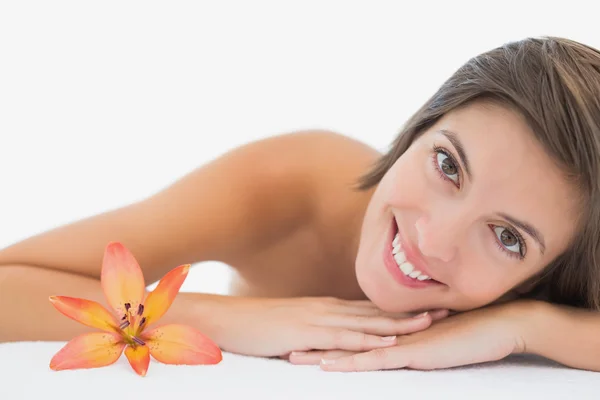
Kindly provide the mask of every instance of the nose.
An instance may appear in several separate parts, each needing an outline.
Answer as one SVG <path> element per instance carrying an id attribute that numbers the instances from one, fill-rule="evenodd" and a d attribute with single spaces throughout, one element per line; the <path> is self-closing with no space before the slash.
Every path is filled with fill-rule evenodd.
<path id="1" fill-rule="evenodd" d="M 466 224 L 466 217 L 460 213 L 451 213 L 447 209 L 445 213 L 439 213 L 424 215 L 418 219 L 415 225 L 417 232 L 417 245 L 420 251 L 425 257 L 436 258 L 445 262 L 450 262 L 456 256 L 459 242 L 462 235 L 461 231 Z"/>

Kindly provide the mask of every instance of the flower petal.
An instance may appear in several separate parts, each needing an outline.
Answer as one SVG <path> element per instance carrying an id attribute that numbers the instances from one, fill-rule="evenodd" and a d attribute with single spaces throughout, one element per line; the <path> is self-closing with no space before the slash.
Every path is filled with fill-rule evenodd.
<path id="1" fill-rule="evenodd" d="M 171 324 L 155 328 L 143 334 L 142 338 L 146 343 L 149 348 L 151 355 L 157 360 L 166 364 L 184 364 L 188 365 L 209 364 L 218 364 L 222 359 L 222 354 L 220 348 L 209 338 L 197 330 L 185 325 Z"/>
<path id="2" fill-rule="evenodd" d="M 112 364 L 117 361 L 121 354 L 125 345 L 121 340 L 120 335 L 103 332 L 95 332 L 78 336 L 70 341 L 60 350 L 55 354 L 50 363 L 50 368 L 56 371 L 70 369 L 96 368 L 106 366 Z"/>
<path id="3" fill-rule="evenodd" d="M 190 266 L 189 264 L 177 267 L 166 274 L 160 281 L 154 291 L 152 291 L 144 302 L 144 311 L 143 315 L 146 319 L 145 326 L 157 321 L 168 310 L 179 291 L 180 288 L 187 276 Z"/>
<path id="4" fill-rule="evenodd" d="M 145 290 L 145 284 L 142 271 L 138 263 L 130 251 L 120 243 L 116 242 L 111 242 L 106 246 L 103 262 L 101 276 L 101 284 L 108 302 L 112 308 L 116 311 L 119 316 L 123 315 L 127 312 L 125 304 L 129 304 L 134 314 L 143 298 Z"/>
<path id="5" fill-rule="evenodd" d="M 150 360 L 149 350 L 148 346 L 144 345 L 140 345 L 135 347 L 129 346 L 125 349 L 125 354 L 131 366 L 137 374 L 141 376 L 145 376 L 148 369 L 149 364 Z"/>
<path id="6" fill-rule="evenodd" d="M 85 325 L 103 330 L 109 332 L 118 332 L 117 322 L 113 315 L 101 305 L 96 302 L 84 299 L 62 296 L 51 296 L 49 300 L 57 310 L 68 317 Z"/>

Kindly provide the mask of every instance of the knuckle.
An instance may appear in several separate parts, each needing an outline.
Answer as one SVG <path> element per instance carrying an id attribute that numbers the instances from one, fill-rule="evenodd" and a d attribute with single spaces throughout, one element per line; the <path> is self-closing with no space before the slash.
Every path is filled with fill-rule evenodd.
<path id="1" fill-rule="evenodd" d="M 385 365 L 386 361 L 389 357 L 389 351 L 385 348 L 378 348 L 371 351 L 371 352 L 373 356 L 377 361 L 383 365 Z"/>
<path id="2" fill-rule="evenodd" d="M 357 356 L 358 355 L 353 355 L 349 357 L 348 362 L 349 370 L 351 371 L 358 372 L 361 370 L 360 365 L 360 361 Z"/>
<path id="3" fill-rule="evenodd" d="M 357 332 L 345 329 L 340 329 L 333 334 L 331 346 L 338 349 L 353 350 L 364 350 L 373 348 L 369 346 L 371 337 L 367 334 L 362 332 Z"/>
<path id="4" fill-rule="evenodd" d="M 332 341 L 332 345 L 336 347 L 341 347 L 343 346 L 347 336 L 348 336 L 348 331 L 346 330 L 340 329 L 342 330 L 336 330 L 333 334 Z"/>
<path id="5" fill-rule="evenodd" d="M 374 328 L 376 327 L 379 332 L 383 331 L 391 334 L 395 334 L 402 331 L 403 324 L 400 323 L 396 320 L 390 318 L 382 317 L 371 317 L 368 322 L 366 320 L 364 325 L 367 325 Z"/>
<path id="6" fill-rule="evenodd" d="M 401 320 L 396 320 L 392 318 L 384 317 L 380 317 L 382 318 L 378 318 L 378 322 L 381 327 L 386 329 L 393 330 L 397 330 L 398 327 L 402 327 L 404 325 Z"/>
<path id="7" fill-rule="evenodd" d="M 366 333 L 347 330 L 338 330 L 334 335 L 333 341 L 332 345 L 339 349 L 346 349 L 362 351 L 363 350 L 371 350 L 374 346 L 374 338 L 370 335 Z"/>
<path id="8" fill-rule="evenodd" d="M 361 349 L 365 349 L 368 348 L 370 340 L 370 336 L 368 334 L 364 333 L 358 333 L 357 342 L 358 340 L 358 345 Z"/>

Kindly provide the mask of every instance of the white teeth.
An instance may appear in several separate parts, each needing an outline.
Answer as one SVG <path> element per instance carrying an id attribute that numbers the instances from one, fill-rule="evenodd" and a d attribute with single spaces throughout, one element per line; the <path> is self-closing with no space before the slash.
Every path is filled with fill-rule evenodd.
<path id="1" fill-rule="evenodd" d="M 406 261 L 406 255 L 401 249 L 399 241 L 399 237 L 400 236 L 396 235 L 392 243 L 393 247 L 392 252 L 394 258 L 399 268 L 405 275 L 420 281 L 429 280 L 433 279 L 428 276 L 423 274 L 419 271 L 415 269 L 411 263 Z"/>
<path id="2" fill-rule="evenodd" d="M 421 273 L 420 271 L 416 270 L 412 272 L 408 275 L 412 278 L 417 278 Z"/>
<path id="3" fill-rule="evenodd" d="M 402 272 L 406 275 L 408 275 L 414 270 L 414 266 L 408 262 L 403 262 L 399 267 Z"/>
<path id="4" fill-rule="evenodd" d="M 404 252 L 400 251 L 395 254 L 394 253 L 394 258 L 397 263 L 399 266 L 406 261 L 406 257 Z"/>

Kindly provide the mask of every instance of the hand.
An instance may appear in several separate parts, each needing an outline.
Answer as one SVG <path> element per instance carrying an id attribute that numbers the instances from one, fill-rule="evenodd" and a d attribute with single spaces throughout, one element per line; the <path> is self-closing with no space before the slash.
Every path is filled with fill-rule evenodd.
<path id="1" fill-rule="evenodd" d="M 366 351 L 396 345 L 394 335 L 402 335 L 423 330 L 429 327 L 433 320 L 444 318 L 447 314 L 447 310 L 438 310 L 417 318 L 384 313 L 369 301 L 349 301 L 332 298 L 313 297 L 309 298 L 264 299 L 226 296 L 214 311 L 215 316 L 219 316 L 218 345 L 225 351 L 254 356 L 288 356 L 292 351 L 325 350 L 337 350 Z"/>
<path id="2" fill-rule="evenodd" d="M 524 315 L 515 302 L 502 305 L 484 308 L 455 315 L 435 323 L 427 329 L 397 338 L 396 345 L 365 352 L 347 351 L 313 351 L 303 354 L 293 353 L 288 360 L 295 364 L 321 364 L 322 369 L 328 371 L 363 371 L 404 368 L 428 370 L 499 360 L 513 353 L 524 351 L 525 345 L 522 338 Z"/>

